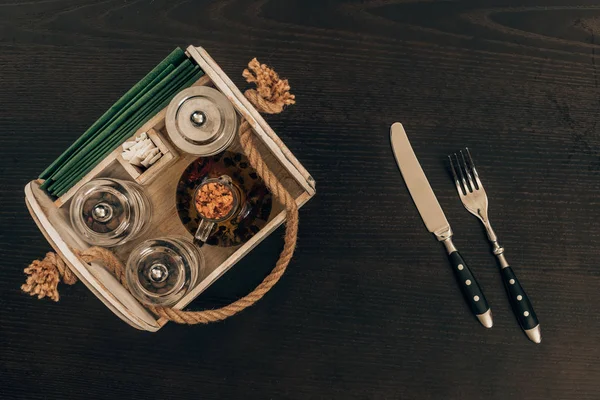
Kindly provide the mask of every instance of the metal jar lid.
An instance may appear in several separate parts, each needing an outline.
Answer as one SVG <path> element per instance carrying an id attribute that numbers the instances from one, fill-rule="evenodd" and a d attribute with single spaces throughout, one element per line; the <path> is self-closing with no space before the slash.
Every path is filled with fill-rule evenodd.
<path id="1" fill-rule="evenodd" d="M 166 126 L 169 137 L 176 146 L 183 151 L 192 154 L 202 156 L 211 156 L 223 151 L 233 142 L 238 124 L 238 118 L 233 106 L 223 94 L 212 88 L 204 86 L 195 86 L 183 90 L 172 99 L 168 107 L 165 119 Z"/>

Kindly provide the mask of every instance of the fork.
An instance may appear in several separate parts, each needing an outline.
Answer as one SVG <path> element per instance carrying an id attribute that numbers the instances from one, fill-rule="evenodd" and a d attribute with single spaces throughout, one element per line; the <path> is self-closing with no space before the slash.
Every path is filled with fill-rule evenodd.
<path id="1" fill-rule="evenodd" d="M 492 245 L 492 252 L 497 257 L 500 267 L 501 276 L 514 313 L 521 327 L 531 341 L 541 343 L 541 333 L 539 323 L 529 298 L 506 260 L 503 247 L 499 244 L 497 236 L 491 226 L 488 216 L 488 199 L 468 148 L 464 151 L 448 156 L 451 168 L 459 196 L 465 208 L 482 222 L 485 228 L 488 238 Z"/>

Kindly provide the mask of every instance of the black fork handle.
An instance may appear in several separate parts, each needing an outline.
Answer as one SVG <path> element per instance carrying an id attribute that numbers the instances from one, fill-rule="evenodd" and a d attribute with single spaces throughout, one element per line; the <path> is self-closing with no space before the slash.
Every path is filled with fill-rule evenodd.
<path id="1" fill-rule="evenodd" d="M 500 269 L 500 273 L 513 311 L 522 329 L 533 342 L 537 343 L 541 343 L 541 336 L 539 322 L 530 300 L 511 267 L 507 266 Z"/>

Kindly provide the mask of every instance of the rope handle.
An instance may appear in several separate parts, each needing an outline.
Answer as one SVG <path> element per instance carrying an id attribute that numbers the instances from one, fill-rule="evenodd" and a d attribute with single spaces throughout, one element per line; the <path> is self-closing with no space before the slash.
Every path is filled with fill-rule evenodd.
<path id="1" fill-rule="evenodd" d="M 254 290 L 247 295 L 228 305 L 217 309 L 198 311 L 186 311 L 163 307 L 147 306 L 148 309 L 158 316 L 180 324 L 205 324 L 223 320 L 236 314 L 257 302 L 280 280 L 290 262 L 296 247 L 299 217 L 298 208 L 294 199 L 284 187 L 267 165 L 258 150 L 256 141 L 249 123 L 245 121 L 240 125 L 239 132 L 240 144 L 250 163 L 275 198 L 284 205 L 287 218 L 283 249 L 274 268 Z M 245 92 L 245 96 L 260 112 L 272 114 L 279 113 L 287 106 L 295 103 L 295 96 L 290 93 L 290 87 L 287 80 L 280 79 L 276 72 L 264 64 L 260 64 L 255 57 L 242 74 L 249 83 L 256 83 L 256 89 L 250 89 Z M 77 278 L 60 257 L 55 253 L 49 252 L 44 259 L 34 261 L 23 271 L 28 275 L 26 283 L 20 287 L 23 291 L 39 298 L 48 297 L 56 302 L 60 299 L 57 288 L 60 280 L 67 284 L 71 285 L 77 282 Z M 100 247 L 91 247 L 82 252 L 74 251 L 85 263 L 100 262 L 127 288 L 124 265 L 111 251 Z"/>

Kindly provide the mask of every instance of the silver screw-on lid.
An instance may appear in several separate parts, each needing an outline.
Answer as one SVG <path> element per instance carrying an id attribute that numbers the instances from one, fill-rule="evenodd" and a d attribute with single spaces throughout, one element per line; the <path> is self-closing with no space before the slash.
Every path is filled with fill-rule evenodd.
<path id="1" fill-rule="evenodd" d="M 210 156 L 225 150 L 232 142 L 238 126 L 238 118 L 233 106 L 227 98 L 220 92 L 212 88 L 204 86 L 195 86 L 183 90 L 174 97 L 168 107 L 165 119 L 166 126 L 169 137 L 178 148 L 185 152 L 201 156 Z"/>

